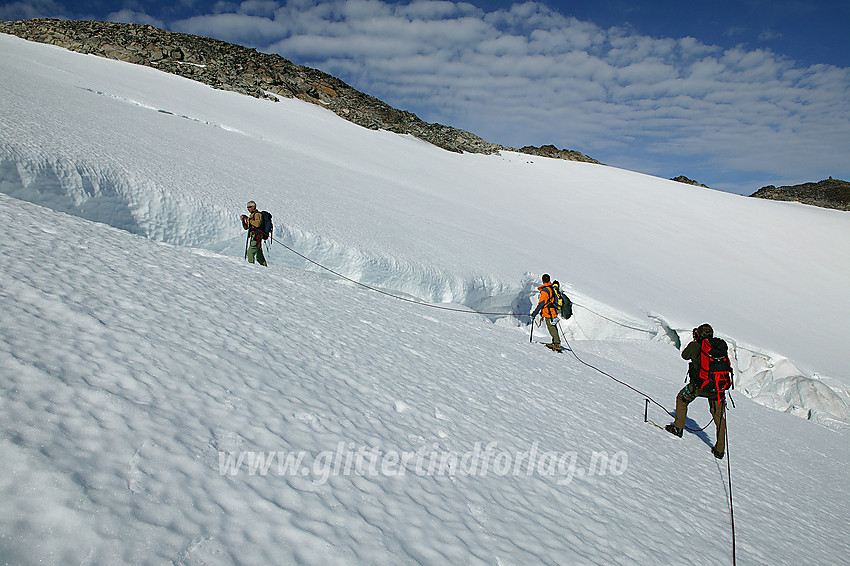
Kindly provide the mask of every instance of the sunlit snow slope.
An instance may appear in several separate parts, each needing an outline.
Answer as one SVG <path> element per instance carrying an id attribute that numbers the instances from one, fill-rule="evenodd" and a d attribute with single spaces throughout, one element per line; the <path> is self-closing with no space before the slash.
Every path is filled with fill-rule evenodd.
<path id="1" fill-rule="evenodd" d="M 841 340 L 848 312 L 842 293 L 847 276 L 847 214 L 782 203 L 754 201 L 603 167 L 506 154 L 501 156 L 453 155 L 411 138 L 363 130 L 303 101 L 262 102 L 157 72 L 0 35 L 0 299 L 0 563 L 236 565 L 277 564 L 729 564 L 733 558 L 728 463 L 733 473 L 736 557 L 742 565 L 844 564 L 850 560 L 846 373 Z M 434 309 L 387 297 L 332 276 L 274 245 L 269 268 L 245 264 L 238 217 L 250 197 L 275 214 L 278 239 L 340 272 L 390 291 L 458 307 L 529 311 L 540 272 L 548 271 L 566 283 L 579 306 L 564 329 L 577 355 L 671 408 L 686 371 L 677 347 L 695 325 L 709 320 L 735 347 L 739 371 L 726 460 L 712 457 L 713 429 L 676 438 L 644 420 L 644 396 L 565 355 L 531 343 L 525 320 Z M 701 399 L 693 404 L 688 425 L 696 430 L 710 419 Z M 651 404 L 648 417 L 663 426 L 671 417 Z"/>
<path id="2" fill-rule="evenodd" d="M 12 564 L 166 564 L 210 566 L 272 564 L 562 564 L 566 565 L 731 564 L 732 546 L 726 463 L 711 456 L 714 431 L 676 438 L 643 421 L 644 398 L 578 363 L 569 353 L 558 355 L 528 341 L 527 329 L 492 324 L 484 317 L 409 305 L 330 277 L 276 264 L 265 270 L 234 257 L 156 242 L 0 195 L 0 327 L 0 562 Z M 841 564 L 848 561 L 848 433 L 765 408 L 737 394 L 737 408 L 730 410 L 728 456 L 733 466 L 737 563 L 766 565 Z M 671 406 L 684 364 L 675 349 L 663 342 L 573 340 L 580 357 Z M 693 404 L 688 425 L 695 429 L 710 421 L 702 400 Z M 663 424 L 671 419 L 653 405 L 649 417 Z M 294 469 L 279 464 L 300 453 L 304 459 Z M 438 465 L 450 453 L 460 457 L 455 468 Z M 356 465 L 358 451 L 370 464 Z"/>
<path id="3" fill-rule="evenodd" d="M 273 103 L 225 92 L 151 69 L 0 36 L 0 128 L 0 187 L 7 194 L 163 241 L 241 255 L 245 244 L 237 218 L 249 198 L 275 214 L 278 238 L 314 259 L 362 281 L 430 301 L 449 301 L 492 310 L 530 310 L 530 293 L 544 270 L 559 278 L 580 306 L 572 332 L 580 338 L 651 338 L 679 344 L 698 323 L 709 322 L 737 348 L 738 388 L 762 403 L 830 424 L 848 420 L 848 377 L 844 342 L 850 311 L 845 285 L 850 278 L 850 216 L 842 212 L 748 198 L 694 187 L 608 167 L 506 153 L 500 156 L 456 155 L 409 137 L 363 129 L 315 106 L 294 99 Z M 279 247 L 271 261 L 301 267 L 307 265 Z"/>

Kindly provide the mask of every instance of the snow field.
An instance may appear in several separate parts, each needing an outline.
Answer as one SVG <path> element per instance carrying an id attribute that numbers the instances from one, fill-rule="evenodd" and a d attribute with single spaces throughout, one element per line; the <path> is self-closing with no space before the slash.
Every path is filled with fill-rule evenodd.
<path id="1" fill-rule="evenodd" d="M 176 563 L 180 564 L 325 563 L 726 563 L 731 545 L 724 467 L 709 455 L 714 432 L 677 439 L 642 421 L 643 398 L 563 355 L 556 355 L 529 341 L 525 329 L 494 325 L 478 315 L 439 311 L 397 301 L 330 277 L 281 266 L 260 269 L 228 256 L 158 243 L 0 195 L 3 303 L 2 328 L 7 329 L 0 344 L 3 372 L 0 417 L 4 452 L 0 510 L 3 558 L 14 563 Z M 844 435 L 759 406 L 738 395 L 729 419 L 739 558 L 748 563 L 840 562 L 847 556 L 846 447 Z M 413 461 L 384 473 L 287 474 L 271 466 L 268 473 L 221 474 L 221 453 L 305 452 L 308 467 L 324 452 L 336 452 L 341 442 L 346 450 L 467 454 L 494 442 L 490 473 L 428 474 Z M 671 406 L 685 366 L 669 343 L 644 341 L 573 341 L 581 356 Z M 495 473 L 499 454 L 515 459 L 535 446 L 576 463 L 575 472 L 549 473 L 545 462 L 532 473 Z M 626 455 L 626 463 L 587 475 L 594 454 Z M 691 408 L 691 426 L 707 423 L 708 412 L 698 400 Z M 662 424 L 669 419 L 655 408 L 649 416 Z"/>
<path id="2" fill-rule="evenodd" d="M 846 214 L 786 203 L 768 202 L 700 189 L 612 168 L 506 153 L 500 156 L 454 155 L 413 138 L 359 128 L 318 107 L 294 100 L 271 103 L 221 91 L 150 69 L 0 36 L 3 112 L 0 116 L 0 188 L 7 194 L 163 241 L 241 256 L 245 246 L 237 218 L 249 198 L 275 214 L 278 238 L 314 259 L 360 281 L 427 301 L 460 303 L 481 310 L 506 311 L 527 306 L 541 269 L 551 271 L 580 306 L 578 337 L 596 339 L 639 336 L 675 342 L 686 338 L 693 326 L 707 320 L 734 345 L 739 358 L 738 387 L 760 403 L 835 427 L 847 426 L 850 392 L 841 339 L 850 313 L 842 288 L 850 273 L 850 263 L 835 258 L 850 257 L 850 225 Z M 291 255 L 281 260 L 297 268 L 307 265 Z"/>
<path id="3" fill-rule="evenodd" d="M 678 439 L 643 421 L 644 398 L 574 360 L 528 343 L 528 328 L 515 320 L 438 310 L 397 301 L 337 279 L 274 245 L 268 270 L 245 264 L 238 216 L 249 198 L 274 213 L 279 240 L 347 276 L 405 296 L 476 310 L 529 312 L 541 270 L 551 270 L 576 302 L 576 317 L 563 327 L 578 355 L 672 408 L 686 370 L 677 350 L 695 325 L 708 320 L 734 348 L 738 387 L 728 421 L 739 560 L 755 564 L 835 564 L 848 562 L 847 379 L 842 340 L 850 307 L 842 290 L 850 272 L 847 214 L 797 205 L 744 199 L 610 168 L 507 154 L 499 156 L 453 155 L 408 137 L 363 130 L 302 101 L 261 102 L 147 69 L 0 36 L 0 372 L 0 563 L 258 564 L 399 563 L 717 564 L 731 561 L 726 465 L 710 456 L 714 428 Z M 702 400 L 691 405 L 689 427 L 702 427 L 710 418 Z M 654 406 L 649 417 L 663 426 L 670 419 Z M 282 468 L 287 457 L 302 457 L 299 468 Z"/>

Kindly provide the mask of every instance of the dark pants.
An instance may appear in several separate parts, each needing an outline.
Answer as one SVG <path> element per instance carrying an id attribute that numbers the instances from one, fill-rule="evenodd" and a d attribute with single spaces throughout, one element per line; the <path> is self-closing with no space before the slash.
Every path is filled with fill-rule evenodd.
<path id="1" fill-rule="evenodd" d="M 703 394 L 697 390 L 694 384 L 690 383 L 680 391 L 676 398 L 676 411 L 674 425 L 678 428 L 683 429 L 686 423 L 688 406 L 696 397 L 703 397 L 707 398 L 710 412 L 716 426 L 716 439 L 715 450 L 722 453 L 725 452 L 726 420 L 725 417 L 725 399 L 718 403 L 717 398 L 717 394 L 714 392 Z"/>

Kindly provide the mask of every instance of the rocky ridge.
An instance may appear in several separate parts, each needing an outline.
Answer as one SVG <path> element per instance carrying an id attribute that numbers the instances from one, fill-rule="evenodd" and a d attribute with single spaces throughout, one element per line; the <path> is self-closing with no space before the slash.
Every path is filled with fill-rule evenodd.
<path id="1" fill-rule="evenodd" d="M 528 147 L 519 150 L 486 141 L 469 132 L 440 124 L 424 122 L 413 113 L 396 109 L 374 97 L 356 90 L 341 80 L 318 70 L 295 64 L 279 55 L 262 53 L 257 50 L 205 37 L 166 31 L 147 25 L 92 21 L 34 19 L 11 22 L 0 21 L 0 32 L 15 35 L 27 40 L 56 45 L 70 50 L 152 67 L 207 84 L 218 89 L 233 91 L 263 99 L 276 101 L 277 97 L 298 98 L 325 107 L 345 119 L 364 127 L 412 135 L 449 151 L 490 154 L 505 150 L 594 163 L 600 163 L 574 150 L 558 150 L 554 146 Z"/>
<path id="2" fill-rule="evenodd" d="M 829 178 L 815 183 L 806 183 L 798 185 L 777 187 L 770 185 L 761 188 L 749 196 L 760 198 L 784 201 L 793 201 L 816 206 L 846 211 L 850 211 L 850 182 Z"/>
<path id="3" fill-rule="evenodd" d="M 553 158 L 602 164 L 600 162 L 577 151 L 565 149 L 559 149 L 553 145 L 544 145 L 539 147 L 531 146 L 525 146 L 519 149 L 513 150 L 522 153 L 539 156 Z"/>
<path id="4" fill-rule="evenodd" d="M 675 177 L 670 179 L 670 180 L 688 184 L 705 188 L 711 188 L 695 180 L 693 180 L 683 175 Z"/>

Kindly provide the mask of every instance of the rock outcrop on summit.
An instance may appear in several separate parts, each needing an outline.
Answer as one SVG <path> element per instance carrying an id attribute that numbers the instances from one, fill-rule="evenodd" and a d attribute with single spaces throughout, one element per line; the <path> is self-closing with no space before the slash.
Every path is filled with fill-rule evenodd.
<path id="1" fill-rule="evenodd" d="M 706 188 L 711 188 L 695 180 L 693 180 L 683 175 L 675 177 L 670 179 L 670 180 L 701 187 Z"/>
<path id="2" fill-rule="evenodd" d="M 794 201 L 819 207 L 830 208 L 846 211 L 850 211 L 850 182 L 829 178 L 816 183 L 812 182 L 798 185 L 777 187 L 770 185 L 761 188 L 749 196 L 759 198 L 786 201 Z"/>
<path id="3" fill-rule="evenodd" d="M 515 151 L 527 154 L 545 157 L 601 164 L 600 162 L 577 151 L 565 149 L 559 149 L 553 145 L 544 145 L 540 147 L 525 146 Z"/>
<path id="4" fill-rule="evenodd" d="M 411 112 L 396 109 L 374 97 L 359 91 L 339 79 L 313 68 L 296 64 L 276 54 L 269 54 L 227 42 L 199 36 L 166 31 L 147 25 L 107 22 L 46 19 L 34 19 L 11 22 L 0 21 L 0 32 L 15 35 L 27 40 L 55 45 L 75 51 L 152 67 L 204 83 L 216 88 L 274 101 L 279 97 L 297 98 L 323 106 L 343 118 L 364 127 L 411 135 L 449 151 L 490 154 L 503 150 L 545 155 L 536 148 L 516 149 L 489 142 L 472 133 L 445 125 L 425 122 Z M 558 150 L 552 146 L 543 146 L 555 150 L 545 152 L 546 156 L 569 160 L 598 162 L 576 151 Z"/>

